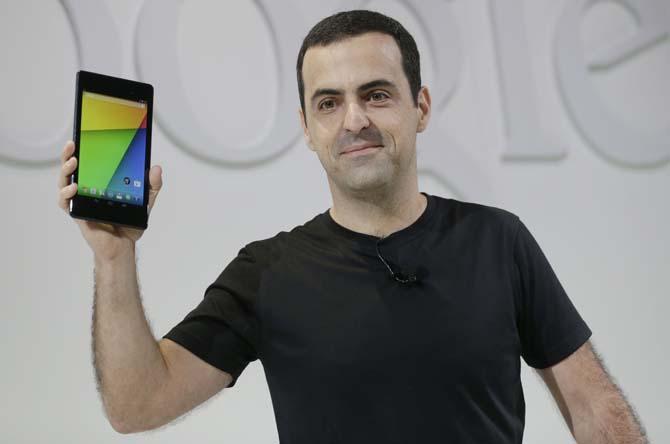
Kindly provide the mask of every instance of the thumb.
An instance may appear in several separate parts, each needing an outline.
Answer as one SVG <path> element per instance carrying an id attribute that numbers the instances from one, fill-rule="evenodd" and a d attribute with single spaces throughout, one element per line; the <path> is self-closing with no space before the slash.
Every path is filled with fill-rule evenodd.
<path id="1" fill-rule="evenodd" d="M 150 211 L 154 204 L 158 193 L 162 187 L 162 169 L 159 165 L 155 165 L 150 169 L 149 176 L 150 188 L 149 192 L 148 211 Z"/>

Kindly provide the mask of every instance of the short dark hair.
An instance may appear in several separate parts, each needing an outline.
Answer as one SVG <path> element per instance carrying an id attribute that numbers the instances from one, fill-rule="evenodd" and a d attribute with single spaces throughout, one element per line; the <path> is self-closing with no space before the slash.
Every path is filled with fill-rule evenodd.
<path id="1" fill-rule="evenodd" d="M 351 10 L 337 13 L 323 19 L 312 28 L 304 39 L 298 56 L 296 69 L 300 102 L 304 114 L 305 111 L 304 86 L 302 72 L 303 61 L 306 51 L 312 46 L 325 46 L 329 44 L 370 32 L 379 32 L 392 36 L 398 45 L 402 58 L 403 70 L 408 81 L 415 106 L 418 106 L 418 94 L 421 86 L 420 67 L 420 56 L 414 39 L 404 27 L 397 21 L 378 12 L 366 10 Z"/>

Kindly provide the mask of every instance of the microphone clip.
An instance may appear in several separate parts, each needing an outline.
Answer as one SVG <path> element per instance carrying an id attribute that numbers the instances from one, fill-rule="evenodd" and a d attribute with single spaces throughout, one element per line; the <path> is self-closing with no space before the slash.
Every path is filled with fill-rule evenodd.
<path id="1" fill-rule="evenodd" d="M 396 272 L 384 258 L 381 254 L 379 247 L 379 243 L 384 237 L 380 237 L 376 243 L 376 248 L 377 256 L 386 267 L 389 271 L 390 275 L 395 281 L 405 285 L 409 285 L 417 283 L 418 281 L 417 275 L 414 273 L 406 273 L 402 271 Z"/>

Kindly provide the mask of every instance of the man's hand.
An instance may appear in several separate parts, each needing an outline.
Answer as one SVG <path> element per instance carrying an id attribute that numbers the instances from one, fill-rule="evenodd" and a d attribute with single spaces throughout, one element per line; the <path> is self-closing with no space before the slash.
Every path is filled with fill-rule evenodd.
<path id="1" fill-rule="evenodd" d="M 117 256 L 122 249 L 135 244 L 145 231 L 99 222 L 75 219 L 84 237 L 97 257 L 107 259 L 111 259 Z M 61 155 L 61 169 L 58 180 L 58 206 L 68 214 L 70 201 L 77 192 L 77 183 L 70 183 L 70 178 L 77 167 L 78 159 L 73 156 L 74 150 L 74 142 L 68 140 L 63 149 Z M 155 202 L 162 185 L 162 168 L 158 165 L 154 165 L 149 172 L 150 192 L 149 190 L 148 211 L 150 212 Z"/>

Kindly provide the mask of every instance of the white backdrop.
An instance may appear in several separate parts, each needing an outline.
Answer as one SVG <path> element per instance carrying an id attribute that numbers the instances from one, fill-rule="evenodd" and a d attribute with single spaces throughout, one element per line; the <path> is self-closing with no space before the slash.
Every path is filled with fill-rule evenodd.
<path id="1" fill-rule="evenodd" d="M 138 247 L 140 283 L 146 313 L 156 337 L 161 337 L 201 300 L 205 289 L 245 243 L 290 229 L 331 206 L 322 166 L 300 138 L 294 66 L 301 39 L 315 22 L 338 9 L 360 5 L 394 15 L 414 34 L 422 55 L 423 80 L 433 91 L 434 109 L 430 128 L 419 137 L 420 188 L 426 192 L 502 207 L 518 214 L 539 242 L 576 307 L 593 330 L 592 341 L 642 419 L 653 443 L 670 442 L 668 373 L 670 237 L 667 190 L 670 183 L 670 4 L 665 0 L 590 1 L 586 0 L 437 0 L 346 2 L 311 1 L 117 0 L 1 0 L 0 19 L 0 185 L 9 201 L 2 213 L 0 325 L 2 329 L 0 440 L 9 443 L 59 442 L 278 443 L 273 411 L 261 363 L 256 361 L 246 369 L 238 384 L 168 427 L 140 435 L 120 436 L 107 423 L 96 391 L 91 360 L 92 254 L 72 220 L 56 207 L 58 156 L 71 131 L 75 71 L 81 68 L 148 81 L 156 87 L 153 163 L 163 166 L 164 187 Z M 571 443 L 571 436 L 554 402 L 538 376 L 524 363 L 521 370 L 527 406 L 525 443 Z"/>

